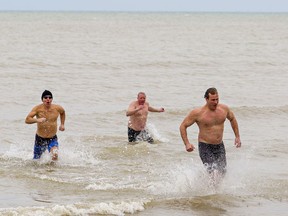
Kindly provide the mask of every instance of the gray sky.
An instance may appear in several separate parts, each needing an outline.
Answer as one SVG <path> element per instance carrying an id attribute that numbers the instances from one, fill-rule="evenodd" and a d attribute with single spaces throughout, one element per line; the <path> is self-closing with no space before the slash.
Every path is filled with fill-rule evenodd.
<path id="1" fill-rule="evenodd" d="M 220 11 L 243 12 L 288 12 L 288 0 L 0 0 L 0 10 L 39 10 L 74 11 L 200 11 Z"/>

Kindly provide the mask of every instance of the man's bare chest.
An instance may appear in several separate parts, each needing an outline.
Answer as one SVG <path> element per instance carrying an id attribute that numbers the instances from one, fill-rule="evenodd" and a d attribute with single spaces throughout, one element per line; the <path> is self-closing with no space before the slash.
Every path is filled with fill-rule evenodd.
<path id="1" fill-rule="evenodd" d="M 60 114 L 56 111 L 58 110 L 52 109 L 54 110 L 41 110 L 39 111 L 37 116 L 40 118 L 45 118 L 49 121 L 50 119 L 50 121 L 54 121 L 57 120 L 57 119 L 59 115 Z"/>
<path id="2" fill-rule="evenodd" d="M 211 127 L 216 125 L 220 125 L 224 124 L 224 123 L 226 119 L 226 114 L 223 112 L 209 112 L 205 113 L 199 117 L 197 123 L 200 125 L 207 127 Z"/>

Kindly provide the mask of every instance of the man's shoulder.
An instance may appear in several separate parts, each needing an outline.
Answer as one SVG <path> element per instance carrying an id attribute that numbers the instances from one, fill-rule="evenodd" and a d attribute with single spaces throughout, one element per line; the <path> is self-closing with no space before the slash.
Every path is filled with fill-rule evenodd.
<path id="1" fill-rule="evenodd" d="M 44 108 L 43 104 L 39 104 L 35 106 L 34 105 L 33 110 L 37 111 L 43 109 Z"/>
<path id="2" fill-rule="evenodd" d="M 190 113 L 190 114 L 194 115 L 198 115 L 203 112 L 205 108 L 203 107 L 197 107 L 193 109 Z"/>
<path id="3" fill-rule="evenodd" d="M 61 105 L 56 104 L 52 104 L 51 107 L 53 109 L 55 109 L 59 111 L 61 110 L 65 110 L 64 109 Z"/>
<path id="4" fill-rule="evenodd" d="M 130 102 L 129 106 L 136 106 L 137 101 L 133 101 L 131 102 Z"/>
<path id="5" fill-rule="evenodd" d="M 223 104 L 218 104 L 218 107 L 221 109 L 225 110 L 229 110 L 229 107 L 227 105 Z"/>
<path id="6" fill-rule="evenodd" d="M 203 106 L 194 108 L 194 111 L 197 112 L 202 112 L 206 110 L 207 109 L 208 109 L 206 105 Z"/>

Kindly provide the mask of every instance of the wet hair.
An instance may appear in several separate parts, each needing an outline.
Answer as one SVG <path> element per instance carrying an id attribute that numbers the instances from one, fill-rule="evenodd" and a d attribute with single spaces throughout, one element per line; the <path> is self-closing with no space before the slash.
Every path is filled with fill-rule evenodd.
<path id="1" fill-rule="evenodd" d="M 53 99 L 53 97 L 52 93 L 48 90 L 45 90 L 42 94 L 41 99 L 44 100 L 42 99 L 46 96 L 51 96 Z"/>
<path id="2" fill-rule="evenodd" d="M 137 95 L 137 99 L 139 96 L 139 95 L 143 94 L 146 98 L 146 94 L 143 92 L 139 92 Z"/>
<path id="3" fill-rule="evenodd" d="M 218 92 L 216 88 L 214 87 L 210 87 L 212 88 L 207 89 L 204 95 L 204 98 L 208 99 L 209 98 L 209 94 L 216 95 L 214 94 L 218 94 Z"/>

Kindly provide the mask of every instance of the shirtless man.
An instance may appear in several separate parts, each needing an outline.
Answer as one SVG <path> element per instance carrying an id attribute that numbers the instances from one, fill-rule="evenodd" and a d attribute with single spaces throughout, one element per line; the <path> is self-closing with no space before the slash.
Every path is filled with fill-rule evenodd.
<path id="1" fill-rule="evenodd" d="M 137 136 L 142 136 L 143 141 L 146 141 L 153 144 L 154 140 L 153 139 L 146 129 L 146 124 L 148 115 L 148 111 L 153 112 L 164 112 L 164 108 L 161 108 L 157 109 L 150 106 L 148 102 L 146 102 L 146 96 L 144 92 L 139 92 L 136 101 L 131 102 L 125 115 L 130 117 L 128 123 L 128 138 L 129 142 L 133 142 L 137 141 Z"/>
<path id="2" fill-rule="evenodd" d="M 241 143 L 237 121 L 233 113 L 229 108 L 229 107 L 223 104 L 219 104 L 219 98 L 218 93 L 216 88 L 209 88 L 206 92 L 204 96 L 206 100 L 206 104 L 199 108 L 193 109 L 183 121 L 180 127 L 180 133 L 183 141 L 188 152 L 192 152 L 195 148 L 194 145 L 189 142 L 187 135 L 187 128 L 195 123 L 198 125 L 199 129 L 198 139 L 198 143 L 200 158 L 210 174 L 213 174 L 215 170 L 221 175 L 219 176 L 224 176 L 226 169 L 226 155 L 223 140 L 224 123 L 227 118 L 230 122 L 231 126 L 235 135 L 235 145 L 237 148 L 241 147 Z"/>
<path id="3" fill-rule="evenodd" d="M 43 103 L 36 106 L 31 111 L 27 116 L 24 123 L 30 124 L 37 123 L 37 130 L 35 138 L 34 155 L 33 159 L 38 159 L 41 157 L 42 153 L 46 151 L 46 148 L 50 152 L 52 156 L 52 160 L 58 160 L 58 142 L 56 132 L 57 134 L 57 121 L 59 114 L 61 123 L 59 127 L 60 132 L 65 130 L 64 124 L 65 122 L 65 110 L 61 106 L 52 104 L 53 96 L 51 92 L 46 89 L 42 94 L 41 98 Z"/>

